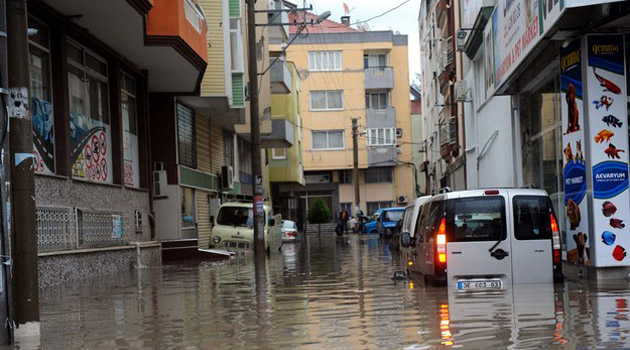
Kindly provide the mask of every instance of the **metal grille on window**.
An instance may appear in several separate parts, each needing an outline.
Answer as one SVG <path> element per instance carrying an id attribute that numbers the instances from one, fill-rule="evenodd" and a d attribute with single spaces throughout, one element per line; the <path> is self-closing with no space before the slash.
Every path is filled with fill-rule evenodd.
<path id="1" fill-rule="evenodd" d="M 71 208 L 57 207 L 42 207 L 38 206 L 36 209 L 36 221 L 37 229 L 38 251 L 45 251 L 64 250 L 76 248 L 76 241 L 74 233 L 74 220 L 73 218 L 74 212 Z"/>
<path id="2" fill-rule="evenodd" d="M 81 209 L 77 209 L 78 247 L 98 247 L 109 246 L 126 245 L 128 240 L 124 234 L 124 219 L 121 212 L 104 211 Z"/>
<path id="3" fill-rule="evenodd" d="M 192 110 L 180 104 L 177 104 L 178 138 L 179 162 L 180 164 L 195 168 L 196 166 L 196 142 L 194 120 L 194 116 Z"/>
<path id="4" fill-rule="evenodd" d="M 227 165 L 234 167 L 234 137 L 232 133 L 224 130 L 223 133 L 224 155 L 224 164 Z"/>

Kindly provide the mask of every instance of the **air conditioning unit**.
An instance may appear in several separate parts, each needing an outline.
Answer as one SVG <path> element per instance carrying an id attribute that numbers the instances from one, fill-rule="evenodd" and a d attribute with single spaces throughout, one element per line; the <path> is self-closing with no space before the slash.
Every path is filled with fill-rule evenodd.
<path id="1" fill-rule="evenodd" d="M 397 138 L 401 138 L 403 135 L 403 129 L 401 128 L 396 128 L 396 136 Z"/>
<path id="2" fill-rule="evenodd" d="M 400 204 L 404 204 L 408 202 L 408 197 L 403 195 L 399 196 L 398 197 L 398 203 Z"/>
<path id="3" fill-rule="evenodd" d="M 232 189 L 234 188 L 233 184 L 234 172 L 233 167 L 229 165 L 225 165 L 227 166 L 222 166 L 221 171 L 221 188 L 224 189 Z"/>
<path id="4" fill-rule="evenodd" d="M 457 102 L 467 102 L 469 101 L 467 95 L 468 95 L 468 91 L 467 84 L 466 80 L 462 79 L 463 80 L 459 80 L 454 84 L 455 100 Z"/>
<path id="5" fill-rule="evenodd" d="M 154 198 L 160 198 L 167 197 L 167 172 L 164 170 L 153 171 L 153 194 Z"/>

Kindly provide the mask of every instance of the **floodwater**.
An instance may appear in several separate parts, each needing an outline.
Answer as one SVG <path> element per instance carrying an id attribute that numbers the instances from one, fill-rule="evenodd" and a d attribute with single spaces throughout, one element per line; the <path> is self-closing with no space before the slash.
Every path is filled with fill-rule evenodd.
<path id="1" fill-rule="evenodd" d="M 137 270 L 88 282 L 70 284 L 42 291 L 42 349 L 49 349 L 362 349 L 439 349 L 448 348 L 487 349 L 539 349 L 560 347 L 568 349 L 630 348 L 630 330 L 629 311 L 630 289 L 627 285 L 603 290 L 574 283 L 551 285 L 517 286 L 500 293 L 458 295 L 445 287 L 425 286 L 422 282 L 395 281 L 390 278 L 399 267 L 398 255 L 376 237 L 351 235 L 340 239 L 328 234 L 313 234 L 295 244 L 285 244 L 281 252 L 274 253 L 257 275 L 251 255 L 223 263 L 166 265 L 161 268 Z"/>

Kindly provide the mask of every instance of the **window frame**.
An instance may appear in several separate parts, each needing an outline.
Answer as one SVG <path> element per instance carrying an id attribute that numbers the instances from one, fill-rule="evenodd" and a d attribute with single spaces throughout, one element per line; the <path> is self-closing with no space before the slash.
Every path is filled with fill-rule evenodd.
<path id="1" fill-rule="evenodd" d="M 317 91 L 311 91 L 309 95 L 310 95 L 310 111 L 339 111 L 344 110 L 344 94 L 343 90 L 319 90 Z M 337 92 L 341 94 L 341 107 L 339 108 L 329 108 L 329 98 L 329 94 L 334 92 Z M 326 104 L 326 108 L 314 108 L 313 105 L 313 97 L 315 93 L 324 93 L 325 95 Z"/>
<path id="2" fill-rule="evenodd" d="M 287 152 L 287 148 L 272 148 L 272 160 L 286 160 L 288 157 Z M 278 151 L 282 151 L 279 155 L 275 153 Z"/>
<path id="3" fill-rule="evenodd" d="M 367 146 L 373 147 L 384 146 L 391 146 L 396 145 L 396 128 L 367 128 Z M 383 131 L 382 138 L 379 137 L 379 132 Z M 389 138 L 390 142 L 388 143 L 388 134 L 389 132 Z"/>
<path id="4" fill-rule="evenodd" d="M 364 180 L 366 184 L 390 183 L 393 183 L 394 176 L 393 172 L 393 168 L 389 167 L 374 167 L 372 168 L 368 168 L 364 170 L 364 175 L 365 179 Z M 382 171 L 388 171 L 387 175 L 383 175 L 386 174 Z M 370 172 L 375 172 L 371 175 Z M 371 178 L 373 175 L 374 179 Z"/>
<path id="5" fill-rule="evenodd" d="M 244 74 L 245 71 L 244 62 L 243 35 L 242 34 L 242 18 L 229 18 L 230 57 L 230 69 L 231 73 L 239 73 Z M 238 55 L 237 59 L 239 59 L 237 63 L 238 67 L 234 68 L 232 65 L 234 58 L 233 52 L 231 47 L 233 43 L 232 42 L 232 34 L 236 34 L 235 36 L 237 39 L 235 43 L 235 50 Z M 232 28 L 232 20 L 236 23 L 236 28 Z"/>
<path id="6" fill-rule="evenodd" d="M 311 130 L 311 149 L 317 151 L 340 150 L 345 150 L 346 148 L 345 135 L 345 130 Z M 329 134 L 332 133 L 336 133 L 338 132 L 342 133 L 341 134 L 342 144 L 342 148 L 331 148 L 330 145 L 330 139 Z M 326 147 L 324 148 L 316 148 L 313 141 L 314 141 L 315 136 L 314 138 L 315 133 L 325 133 L 326 135 Z"/>
<path id="7" fill-rule="evenodd" d="M 366 109 L 379 110 L 379 111 L 386 110 L 391 105 L 390 100 L 390 93 L 387 91 L 380 91 L 376 92 L 367 92 L 365 93 L 366 101 Z M 373 96 L 377 96 L 377 99 L 379 100 L 379 104 L 376 109 L 372 104 L 372 100 Z M 385 95 L 385 105 L 382 109 L 380 103 L 380 97 L 381 95 Z"/>
<path id="8" fill-rule="evenodd" d="M 196 133 L 196 122 L 195 111 L 191 108 L 180 102 L 176 102 L 176 113 L 177 135 L 177 146 L 178 164 L 189 167 L 195 169 L 197 168 L 197 154 L 196 150 L 197 146 Z M 190 111 L 191 113 L 191 127 L 192 139 L 191 143 L 192 153 L 192 164 L 188 163 L 183 163 L 181 153 L 182 150 L 180 138 L 180 117 L 179 108 L 180 106 Z"/>
<path id="9" fill-rule="evenodd" d="M 343 56 L 341 50 L 327 50 L 323 51 L 308 51 L 308 71 L 311 72 L 340 71 L 344 70 L 343 69 Z M 333 57 L 333 66 L 331 69 L 330 67 L 324 68 L 322 63 L 323 63 L 322 57 L 326 56 L 328 64 L 330 62 L 330 58 L 331 54 Z M 316 55 L 319 60 L 319 68 L 315 67 L 316 60 L 315 57 Z M 338 68 L 337 63 L 339 63 Z"/>
<path id="10" fill-rule="evenodd" d="M 179 198 L 180 204 L 180 219 L 179 225 L 181 230 L 197 230 L 197 218 L 198 220 L 197 209 L 198 205 L 197 200 L 197 196 L 196 189 L 191 187 L 180 186 L 180 194 Z M 185 194 L 186 190 L 190 190 L 191 195 L 192 199 L 192 215 L 193 219 L 192 222 L 192 226 L 183 226 L 183 213 L 181 211 L 183 208 L 183 201 Z"/>

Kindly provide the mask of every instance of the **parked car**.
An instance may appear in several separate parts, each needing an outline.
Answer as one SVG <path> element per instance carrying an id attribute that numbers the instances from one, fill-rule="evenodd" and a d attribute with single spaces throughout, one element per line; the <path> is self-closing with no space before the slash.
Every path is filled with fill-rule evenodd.
<path id="1" fill-rule="evenodd" d="M 379 232 L 378 229 L 378 219 L 382 213 L 383 209 L 378 209 L 372 216 L 370 220 L 364 224 L 364 233 L 369 234 L 375 234 Z"/>
<path id="2" fill-rule="evenodd" d="M 295 222 L 288 220 L 282 220 L 282 226 L 281 230 L 282 234 L 282 241 L 285 242 L 295 242 L 297 239 L 299 234 L 297 226 Z"/>
<path id="3" fill-rule="evenodd" d="M 418 217 L 423 205 L 431 196 L 423 196 L 410 201 L 408 205 L 405 209 L 402 225 L 399 233 L 409 233 L 411 241 L 415 239 L 416 226 Z M 401 257 L 400 261 L 409 272 L 407 265 L 414 263 L 410 256 L 414 253 L 413 252 L 411 245 L 403 246 L 399 237 L 395 243 L 399 245 Z"/>
<path id="4" fill-rule="evenodd" d="M 394 207 L 388 208 L 381 209 L 382 211 L 377 221 L 378 223 L 378 231 L 381 236 L 387 238 L 392 238 L 396 232 L 396 226 L 399 220 L 403 218 L 405 208 L 401 207 Z"/>
<path id="5" fill-rule="evenodd" d="M 413 237 L 411 232 L 404 232 L 401 236 L 401 245 L 411 249 L 409 271 L 423 275 L 425 279 L 443 281 L 461 291 L 480 289 L 503 289 L 507 283 L 530 283 L 551 282 L 562 278 L 560 255 L 560 235 L 555 214 L 550 200 L 545 190 L 527 189 L 502 189 L 498 190 L 475 190 L 445 193 L 431 197 L 422 206 Z"/>
<path id="6" fill-rule="evenodd" d="M 214 221 L 214 226 L 212 230 L 211 248 L 222 249 L 233 251 L 253 251 L 254 245 L 254 222 L 253 203 L 235 202 L 229 202 L 220 206 L 218 213 Z M 265 247 L 267 252 L 280 250 L 282 245 L 282 235 L 280 222 L 276 222 L 270 205 L 266 202 L 263 206 L 264 212 L 264 229 Z"/>

